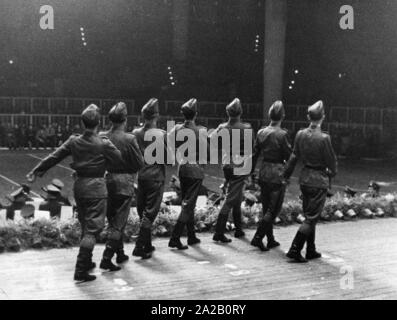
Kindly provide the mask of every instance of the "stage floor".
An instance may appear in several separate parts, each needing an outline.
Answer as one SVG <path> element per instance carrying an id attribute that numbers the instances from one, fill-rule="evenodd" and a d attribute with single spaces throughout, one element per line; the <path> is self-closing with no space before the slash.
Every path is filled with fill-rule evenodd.
<path id="1" fill-rule="evenodd" d="M 154 244 L 157 248 L 152 259 L 144 260 L 130 256 L 130 261 L 124 264 L 121 271 L 113 273 L 103 272 L 98 268 L 93 271 L 97 276 L 97 280 L 89 283 L 76 284 L 73 280 L 73 272 L 78 249 L 56 249 L 44 251 L 31 250 L 20 253 L 8 253 L 0 254 L 0 299 L 7 299 L 314 299 L 397 299 L 397 219 L 387 218 L 350 222 L 322 224 L 318 226 L 317 239 L 318 250 L 324 254 L 322 259 L 303 264 L 290 263 L 285 257 L 285 252 L 289 247 L 298 226 L 282 227 L 275 230 L 276 237 L 281 243 L 281 248 L 263 253 L 249 245 L 249 241 L 254 234 L 254 230 L 248 230 L 246 238 L 241 240 L 235 238 L 230 245 L 217 244 L 213 242 L 209 233 L 199 235 L 203 243 L 184 251 L 172 250 L 168 248 L 166 238 L 154 239 Z M 98 265 L 104 246 L 97 245 L 94 254 L 94 260 Z M 126 246 L 126 253 L 131 254 L 134 245 L 130 244 Z"/>

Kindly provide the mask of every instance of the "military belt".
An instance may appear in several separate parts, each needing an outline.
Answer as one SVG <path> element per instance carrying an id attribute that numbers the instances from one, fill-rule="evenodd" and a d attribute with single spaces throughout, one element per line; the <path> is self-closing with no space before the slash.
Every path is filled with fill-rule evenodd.
<path id="1" fill-rule="evenodd" d="M 305 165 L 305 168 L 314 170 L 319 171 L 326 171 L 326 167 L 316 166 Z"/>
<path id="2" fill-rule="evenodd" d="M 98 173 L 82 172 L 77 172 L 77 177 L 82 178 L 104 178 L 104 173 Z"/>

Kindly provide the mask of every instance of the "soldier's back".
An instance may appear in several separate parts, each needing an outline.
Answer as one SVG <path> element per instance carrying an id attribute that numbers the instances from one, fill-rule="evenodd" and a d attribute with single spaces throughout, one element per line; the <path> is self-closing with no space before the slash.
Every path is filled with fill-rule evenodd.
<path id="1" fill-rule="evenodd" d="M 142 126 L 142 127 L 134 129 L 132 133 L 136 138 L 137 142 L 142 154 L 145 158 L 145 152 L 146 148 L 152 144 L 154 139 L 160 139 L 156 142 L 162 141 L 164 144 L 162 151 L 164 151 L 164 158 L 162 163 L 158 163 L 150 164 L 144 159 L 144 166 L 139 170 L 138 174 L 138 178 L 142 180 L 165 181 L 165 168 L 167 157 L 166 152 L 166 133 L 164 130 L 157 128 Z M 153 138 L 149 139 L 149 137 L 157 137 Z"/>

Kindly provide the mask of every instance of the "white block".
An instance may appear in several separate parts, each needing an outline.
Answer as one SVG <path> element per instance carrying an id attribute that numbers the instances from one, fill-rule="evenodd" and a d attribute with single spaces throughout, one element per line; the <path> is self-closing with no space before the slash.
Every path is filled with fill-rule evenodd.
<path id="1" fill-rule="evenodd" d="M 48 219 L 49 221 L 50 217 L 50 212 L 48 211 L 36 210 L 34 214 L 34 220 L 43 219 Z"/>
<path id="2" fill-rule="evenodd" d="M 206 207 L 207 205 L 208 200 L 207 196 L 198 196 L 196 204 L 196 207 Z"/>
<path id="3" fill-rule="evenodd" d="M 170 210 L 177 213 L 178 214 L 180 214 L 181 210 L 181 206 L 175 206 L 171 205 L 170 207 L 169 205 Z"/>
<path id="4" fill-rule="evenodd" d="M 63 221 L 67 221 L 73 218 L 73 207 L 69 206 L 62 206 L 61 209 L 61 213 L 60 220 Z"/>
<path id="5" fill-rule="evenodd" d="M 15 210 L 14 217 L 14 222 L 16 222 L 20 221 L 24 219 L 21 215 L 21 210 Z"/>
<path id="6" fill-rule="evenodd" d="M 6 210 L 4 209 L 0 209 L 0 221 L 6 221 Z"/>
<path id="7" fill-rule="evenodd" d="M 177 197 L 177 193 L 173 191 L 169 191 L 171 192 L 164 192 L 163 195 L 163 202 L 166 202 Z"/>

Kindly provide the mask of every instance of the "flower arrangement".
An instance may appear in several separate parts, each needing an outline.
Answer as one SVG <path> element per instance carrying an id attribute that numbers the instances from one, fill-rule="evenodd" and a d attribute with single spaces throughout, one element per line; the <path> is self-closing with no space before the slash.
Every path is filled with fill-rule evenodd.
<path id="1" fill-rule="evenodd" d="M 79 245 L 81 230 L 80 225 L 76 219 L 65 221 L 41 219 L 39 220 L 27 219 L 16 222 L 12 221 L 0 221 L 0 252 L 9 251 L 19 251 L 23 249 L 61 248 Z M 369 197 L 355 197 L 349 198 L 337 193 L 335 196 L 327 200 L 321 218 L 325 221 L 352 220 L 361 218 L 368 219 L 387 217 L 397 217 L 397 194 L 389 194 L 375 198 Z M 175 207 L 163 205 L 153 226 L 153 235 L 158 236 L 169 236 L 180 212 Z M 216 222 L 220 206 L 214 206 L 210 201 L 206 207 L 196 208 L 195 219 L 195 226 L 197 232 L 212 231 Z M 301 203 L 298 199 L 284 202 L 282 210 L 276 222 L 281 225 L 288 225 L 302 222 L 303 216 Z M 250 204 L 243 202 L 241 207 L 242 211 L 242 221 L 245 228 L 255 228 L 262 214 L 261 203 Z M 124 242 L 132 242 L 139 231 L 140 220 L 136 211 L 132 209 L 124 233 Z M 98 236 L 98 242 L 104 242 L 106 238 L 106 230 Z M 231 219 L 227 226 L 229 230 L 234 227 Z"/>

